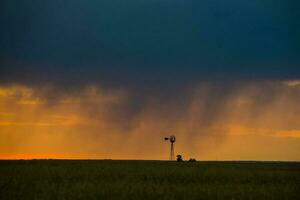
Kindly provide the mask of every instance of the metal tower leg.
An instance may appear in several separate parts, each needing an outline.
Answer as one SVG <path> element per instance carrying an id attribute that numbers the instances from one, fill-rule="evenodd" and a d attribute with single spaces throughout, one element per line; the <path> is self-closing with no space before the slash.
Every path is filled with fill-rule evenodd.
<path id="1" fill-rule="evenodd" d="M 170 160 L 174 160 L 174 148 L 173 143 L 171 143 L 171 147 L 170 156 Z"/>

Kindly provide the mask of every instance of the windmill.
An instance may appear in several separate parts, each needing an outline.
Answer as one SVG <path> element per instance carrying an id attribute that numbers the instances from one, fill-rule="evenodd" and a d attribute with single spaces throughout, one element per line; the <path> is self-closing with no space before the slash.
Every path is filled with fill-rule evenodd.
<path id="1" fill-rule="evenodd" d="M 171 144 L 170 156 L 170 160 L 174 160 L 174 144 L 176 140 L 175 136 L 173 135 L 169 136 L 171 137 L 165 137 L 165 140 L 169 140 Z"/>

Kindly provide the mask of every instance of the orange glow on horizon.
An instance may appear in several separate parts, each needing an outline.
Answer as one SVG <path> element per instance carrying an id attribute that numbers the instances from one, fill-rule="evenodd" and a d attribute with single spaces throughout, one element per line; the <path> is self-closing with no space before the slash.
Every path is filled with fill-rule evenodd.
<path id="1" fill-rule="evenodd" d="M 177 117 L 173 112 L 174 108 L 162 111 L 161 105 L 151 101 L 147 102 L 141 112 L 129 118 L 124 113 L 122 109 L 127 103 L 129 94 L 125 91 L 121 90 L 105 93 L 95 86 L 88 87 L 79 93 L 65 94 L 56 98 L 50 102 L 46 94 L 47 88 L 40 90 L 23 86 L 16 86 L 0 87 L 0 159 L 32 159 L 36 158 L 85 159 L 168 159 L 169 145 L 163 141 L 163 137 L 173 132 L 178 139 L 175 145 L 175 152 L 183 154 L 185 159 L 193 157 L 203 160 L 300 160 L 300 122 L 297 93 L 293 92 L 298 86 L 298 82 L 294 82 L 272 83 L 276 98 L 269 102 L 258 101 L 262 92 L 258 91 L 259 85 L 252 84 L 245 86 L 239 90 L 227 101 L 222 104 L 217 112 L 218 116 L 213 116 L 211 121 L 201 124 L 207 117 L 205 111 L 206 101 L 205 97 L 210 89 L 206 86 L 199 86 L 199 90 L 191 90 L 193 94 L 187 108 L 182 116 Z M 112 112 L 116 108 L 120 108 L 121 112 Z"/>

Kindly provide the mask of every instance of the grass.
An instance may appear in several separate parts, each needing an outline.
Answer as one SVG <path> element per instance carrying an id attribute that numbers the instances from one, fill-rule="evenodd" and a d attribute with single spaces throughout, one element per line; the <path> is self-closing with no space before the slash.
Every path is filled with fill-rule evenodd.
<path id="1" fill-rule="evenodd" d="M 124 161 L 102 160 L 21 160 L 17 161 L 0 161 L 0 199 L 96 199 L 136 199 L 140 200 L 155 199 L 281 199 L 300 199 L 300 163 L 266 162 L 210 162 L 182 163 L 162 161 Z"/>

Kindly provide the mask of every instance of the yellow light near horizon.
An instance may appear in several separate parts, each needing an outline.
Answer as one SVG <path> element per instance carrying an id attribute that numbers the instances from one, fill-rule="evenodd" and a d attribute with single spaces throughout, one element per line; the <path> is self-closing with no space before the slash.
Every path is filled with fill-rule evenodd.
<path id="1" fill-rule="evenodd" d="M 245 90 L 238 92 L 219 108 L 218 115 L 210 124 L 200 124 L 201 120 L 205 120 L 205 92 L 200 94 L 194 93 L 188 108 L 179 119 L 172 116 L 174 108 L 167 110 L 167 114 L 161 114 L 160 105 L 150 102 L 136 115 L 131 119 L 127 119 L 125 115 L 121 112 L 112 113 L 111 108 L 125 106 L 128 102 L 128 92 L 119 90 L 109 93 L 104 93 L 95 86 L 88 87 L 78 94 L 66 94 L 56 98 L 54 102 L 49 103 L 45 94 L 36 89 L 23 86 L 0 87 L 0 159 L 8 159 L 59 158 L 74 158 L 83 159 L 102 158 L 125 159 L 168 159 L 169 146 L 162 139 L 171 132 L 176 134 L 175 152 L 182 154 L 187 158 L 192 157 L 209 160 L 230 160 L 241 159 L 246 160 L 250 159 L 259 160 L 300 160 L 299 152 L 300 148 L 300 118 L 295 109 L 297 103 L 296 98 L 289 88 L 285 88 L 284 84 L 275 85 L 274 90 L 278 93 L 272 103 L 267 105 L 255 103 L 258 93 L 256 89 L 260 85 L 252 85 Z M 254 116 L 253 109 L 258 114 Z M 264 144 L 267 148 L 262 148 Z"/>

